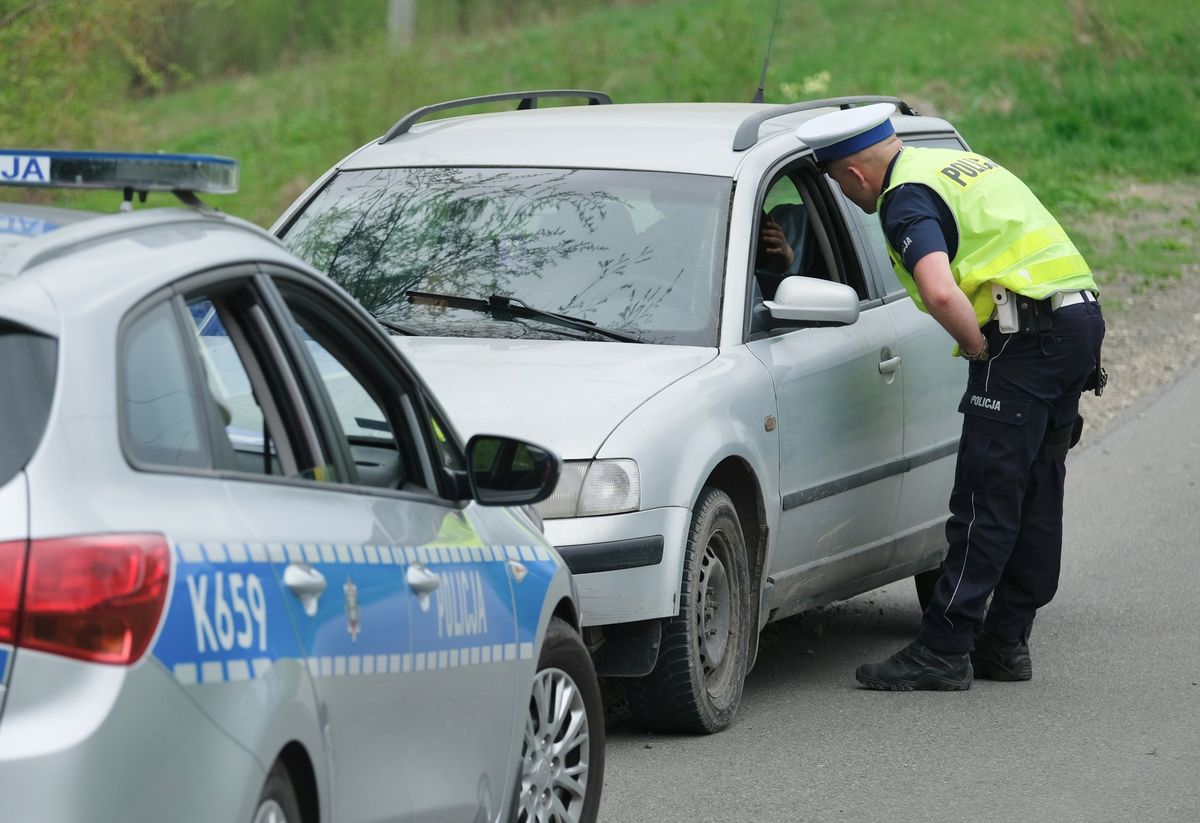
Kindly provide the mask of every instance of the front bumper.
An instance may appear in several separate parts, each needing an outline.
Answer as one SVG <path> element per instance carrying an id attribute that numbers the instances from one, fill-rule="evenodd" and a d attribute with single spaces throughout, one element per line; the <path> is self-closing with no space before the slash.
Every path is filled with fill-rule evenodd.
<path id="1" fill-rule="evenodd" d="M 578 590 L 583 625 L 590 626 L 629 622 L 672 616 L 677 613 L 682 564 L 691 514 L 685 507 L 668 507 L 608 516 L 546 520 L 545 532 L 571 570 Z"/>

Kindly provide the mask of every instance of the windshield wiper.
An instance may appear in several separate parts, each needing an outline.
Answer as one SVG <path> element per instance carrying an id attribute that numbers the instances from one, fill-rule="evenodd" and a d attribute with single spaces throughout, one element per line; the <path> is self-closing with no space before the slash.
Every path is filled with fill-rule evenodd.
<path id="1" fill-rule="evenodd" d="M 376 314 L 372 313 L 377 322 L 388 330 L 397 334 L 408 336 L 421 336 L 424 334 L 412 327 L 392 322 L 384 319 Z"/>
<path id="2" fill-rule="evenodd" d="M 443 306 L 485 313 L 497 319 L 531 319 L 603 336 L 617 341 L 639 343 L 643 341 L 631 334 L 599 326 L 592 321 L 547 311 L 530 306 L 520 299 L 503 295 L 491 295 L 486 300 L 482 299 L 415 291 L 407 291 L 408 302 L 415 304 Z"/>

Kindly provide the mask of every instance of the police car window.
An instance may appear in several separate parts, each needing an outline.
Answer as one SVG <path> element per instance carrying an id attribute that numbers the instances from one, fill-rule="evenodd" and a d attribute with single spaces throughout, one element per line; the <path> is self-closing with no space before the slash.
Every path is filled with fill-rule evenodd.
<path id="1" fill-rule="evenodd" d="M 370 349 L 370 344 L 358 339 L 353 321 L 322 310 L 326 306 L 319 297 L 279 283 L 280 291 L 291 312 L 294 330 L 314 367 L 324 393 L 323 401 L 329 408 L 327 435 L 337 442 L 331 446 L 343 451 L 350 460 L 350 476 L 338 479 L 354 484 L 378 488 L 418 490 L 425 488 L 426 479 L 405 421 L 402 400 L 407 390 Z"/>
<path id="2" fill-rule="evenodd" d="M 228 303 L 200 295 L 187 301 L 196 351 L 202 367 L 204 387 L 207 395 L 204 400 L 219 423 L 213 434 L 213 454 L 218 467 L 227 470 L 269 475 L 284 475 L 272 426 L 259 401 L 259 396 L 266 392 L 252 383 L 246 364 L 252 355 L 246 346 L 239 348 L 231 335 L 229 326 L 236 323 Z"/>
<path id="3" fill-rule="evenodd" d="M 201 400 L 194 388 L 188 361 L 172 304 L 163 302 L 135 319 L 124 332 L 120 347 L 122 420 L 125 445 L 131 456 L 140 462 L 151 465 L 196 468 L 210 468 L 212 464 L 204 431 L 204 420 L 200 407 Z"/>
<path id="4" fill-rule="evenodd" d="M 372 442 L 391 447 L 395 445 L 391 427 L 386 415 L 370 394 L 341 361 L 327 350 L 323 344 L 312 336 L 302 321 L 298 321 L 299 327 L 298 331 L 318 370 L 335 408 L 342 431 L 348 438 Z"/>
<path id="5" fill-rule="evenodd" d="M 430 419 L 431 428 L 443 467 L 458 471 L 465 469 L 465 458 L 449 435 L 450 429 L 443 421 L 438 412 L 430 412 Z"/>
<path id="6" fill-rule="evenodd" d="M 0 319 L 0 386 L 18 387 L 18 390 L 5 392 L 5 401 L 0 403 L 0 486 L 4 486 L 30 459 L 40 443 L 50 412 L 56 377 L 57 340 L 38 334 Z"/>

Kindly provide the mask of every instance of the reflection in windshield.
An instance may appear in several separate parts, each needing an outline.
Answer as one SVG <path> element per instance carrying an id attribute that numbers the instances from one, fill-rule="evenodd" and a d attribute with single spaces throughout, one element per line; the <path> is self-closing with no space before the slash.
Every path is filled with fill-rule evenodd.
<path id="1" fill-rule="evenodd" d="M 376 316 L 429 334 L 461 336 L 552 337 L 574 336 L 574 332 L 528 320 L 498 323 L 456 308 L 410 304 L 405 293 L 412 290 L 484 299 L 495 294 L 510 296 L 546 310 L 577 316 L 650 342 L 715 346 L 719 283 L 730 182 L 726 179 L 693 175 L 595 170 L 459 168 L 411 168 L 344 172 L 319 194 L 288 230 L 283 242 L 295 253 L 325 271 Z"/>

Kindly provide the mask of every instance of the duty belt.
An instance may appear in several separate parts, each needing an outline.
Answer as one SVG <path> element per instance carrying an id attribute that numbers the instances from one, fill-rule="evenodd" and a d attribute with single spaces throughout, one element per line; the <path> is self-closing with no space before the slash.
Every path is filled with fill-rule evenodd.
<path id="1" fill-rule="evenodd" d="M 1007 294 L 1007 306 L 998 306 L 993 318 L 1001 321 L 1000 326 L 1002 331 L 1034 334 L 1051 330 L 1053 326 L 1053 313 L 1063 307 L 1085 302 L 1097 302 L 1096 298 L 1091 292 L 1084 290 L 1054 293 L 1048 298 L 1038 300 L 1004 289 Z M 1016 324 L 1007 328 L 999 314 L 1007 309 L 1009 317 Z"/>
<path id="2" fill-rule="evenodd" d="M 1083 302 L 1097 302 L 1096 297 L 1086 290 L 1069 292 L 1057 292 L 1052 295 L 1048 299 L 1051 305 L 1051 310 L 1056 311 L 1062 307 L 1077 304 Z"/>
<path id="3" fill-rule="evenodd" d="M 1010 313 L 1008 320 L 1015 320 L 1017 333 L 1032 334 L 1049 331 L 1053 328 L 1053 313 L 1063 307 L 1088 302 L 1098 302 L 1096 297 L 1090 291 L 1084 290 L 1054 293 L 1049 297 L 1040 301 L 1005 290 L 1007 296 L 1006 305 L 998 306 L 990 322 L 998 322 L 1002 331 L 1009 332 L 1000 321 L 999 313 L 1007 309 Z M 1101 395 L 1107 383 L 1107 372 L 1101 367 L 1099 351 L 1094 370 L 1083 387 L 1083 391 L 1094 391 L 1097 396 Z M 1073 439 L 1079 439 L 1076 432 Z"/>

